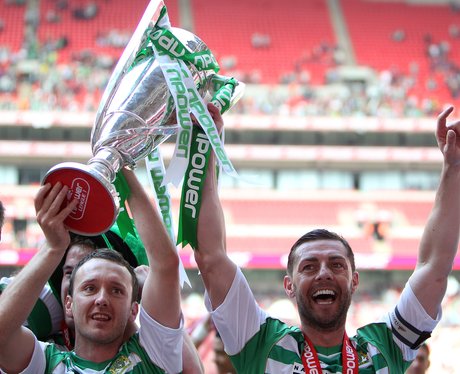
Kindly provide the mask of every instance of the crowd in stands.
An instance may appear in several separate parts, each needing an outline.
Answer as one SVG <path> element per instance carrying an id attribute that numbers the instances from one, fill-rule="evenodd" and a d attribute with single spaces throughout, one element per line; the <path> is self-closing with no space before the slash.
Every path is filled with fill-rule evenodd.
<path id="1" fill-rule="evenodd" d="M 51 43 L 44 43 L 43 49 L 47 52 L 40 54 L 39 58 L 25 64 L 23 58 L 23 53 L 11 54 L 6 47 L 0 48 L 0 110 L 45 110 L 93 111 L 97 109 L 101 95 L 109 80 L 115 61 L 109 56 L 100 56 L 88 51 L 73 54 L 73 61 L 68 64 L 57 64 L 57 57 L 59 44 Z"/>
<path id="2" fill-rule="evenodd" d="M 442 104 L 435 94 L 437 87 L 440 83 L 430 78 L 426 83 L 428 93 L 424 96 L 410 95 L 415 83 L 416 77 L 391 69 L 380 72 L 374 84 L 363 85 L 335 85 L 333 76 L 328 77 L 334 88 L 321 95 L 320 89 L 308 83 L 308 73 L 304 70 L 300 81 L 283 76 L 288 83 L 281 85 L 261 86 L 261 92 L 253 95 L 248 91 L 236 110 L 244 114 L 336 116 L 363 116 L 406 117 L 431 116 L 438 112 Z M 24 64 L 24 52 L 12 53 L 5 47 L 0 47 L 0 110 L 48 110 L 93 111 L 97 109 L 101 95 L 107 84 L 116 61 L 112 56 L 94 54 L 90 51 L 83 51 L 72 55 L 72 62 L 65 64 L 57 64 L 59 49 L 65 47 L 65 41 L 49 41 L 44 44 L 39 58 Z M 458 99 L 460 91 L 460 75 L 457 67 L 449 65 L 446 80 L 452 95 L 452 100 Z M 100 36 L 99 42 L 122 46 L 126 41 L 126 35 L 115 33 Z M 435 64 L 444 66 L 445 61 L 437 58 Z"/>
<path id="3" fill-rule="evenodd" d="M 450 45 L 448 40 L 435 40 L 429 33 L 423 36 L 426 59 L 430 67 L 429 75 L 421 74 L 417 61 L 411 62 L 406 70 L 390 65 L 386 70 L 374 71 L 374 79 L 359 83 L 345 84 L 336 69 L 344 64 L 344 51 L 331 43 L 321 42 L 309 51 L 304 51 L 301 56 L 292 62 L 292 72 L 279 72 L 279 85 L 264 85 L 264 79 L 255 71 L 240 71 L 238 65 L 238 56 L 218 56 L 224 74 L 234 75 L 244 83 L 262 85 L 260 90 L 251 95 L 252 89 L 248 92 L 235 110 L 245 114 L 335 116 L 359 116 L 408 117 L 431 116 L 439 112 L 443 102 L 460 100 L 460 67 L 450 56 Z M 38 110 L 93 111 L 97 109 L 100 98 L 117 60 L 113 55 L 95 53 L 94 49 L 69 51 L 70 46 L 65 36 L 51 36 L 42 40 L 30 37 L 30 33 L 26 32 L 23 48 L 18 51 L 11 51 L 8 45 L 0 45 L 0 110 Z M 98 33 L 94 44 L 101 47 L 110 47 L 121 52 L 131 36 L 127 31 L 115 29 Z M 96 2 L 89 2 L 83 7 L 72 10 L 75 19 L 91 19 L 97 17 L 99 10 Z M 250 37 L 254 50 L 271 48 L 271 37 L 269 33 L 255 33 Z M 67 1 L 56 1 L 56 7 L 49 9 L 44 17 L 47 23 L 60 23 L 60 7 L 65 7 Z M 39 22 L 37 14 L 29 8 L 26 14 L 26 27 L 34 30 Z M 405 33 L 402 27 L 389 36 L 396 43 L 404 43 Z M 460 38 L 460 27 L 452 23 L 449 27 L 449 39 L 454 40 Z M 66 62 L 62 64 L 62 54 L 68 57 Z M 323 66 L 322 70 L 317 70 L 314 66 Z M 325 75 L 318 79 L 318 71 Z"/>

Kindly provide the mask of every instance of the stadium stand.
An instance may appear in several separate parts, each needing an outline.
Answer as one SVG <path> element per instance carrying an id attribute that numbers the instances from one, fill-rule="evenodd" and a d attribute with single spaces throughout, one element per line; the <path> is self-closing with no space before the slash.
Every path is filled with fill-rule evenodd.
<path id="1" fill-rule="evenodd" d="M 453 7 L 442 4 L 431 4 L 421 5 L 416 3 L 398 2 L 374 2 L 358 0 L 341 1 L 344 15 L 358 64 L 371 67 L 379 71 L 393 70 L 398 74 L 413 77 L 412 87 L 408 90 L 409 95 L 416 95 L 420 100 L 428 96 L 434 97 L 442 102 L 449 101 L 452 97 L 446 83 L 452 69 L 456 69 L 460 57 L 459 53 L 460 38 L 454 31 L 460 24 L 460 13 Z"/>
<path id="2" fill-rule="evenodd" d="M 71 62 L 77 54 L 90 52 L 100 55 L 108 55 L 115 58 L 119 57 L 142 15 L 147 3 L 145 0 L 122 1 L 72 2 L 65 7 L 60 7 L 58 2 L 51 0 L 41 0 L 40 5 L 40 17 L 42 21 L 38 28 L 38 40 L 43 45 L 50 41 L 55 41 L 59 39 L 66 39 L 66 43 L 59 52 L 59 61 L 65 63 Z M 168 6 L 168 13 L 172 22 L 177 24 L 177 1 L 169 1 Z"/>
<path id="3" fill-rule="evenodd" d="M 286 3 L 275 1 L 260 0 L 252 1 L 237 0 L 229 2 L 212 2 L 205 0 L 192 0 L 192 6 L 196 33 L 208 44 L 224 67 L 223 72 L 235 72 L 241 76 L 241 80 L 248 82 L 274 84 L 282 83 L 283 79 L 294 73 L 300 75 L 306 65 L 313 84 L 323 84 L 324 71 L 333 64 L 330 58 L 332 50 L 336 44 L 326 2 L 315 0 L 307 1 L 297 0 Z M 225 68 L 225 59 L 230 61 L 230 68 Z M 232 67 L 232 57 L 235 61 Z"/>
<path id="4" fill-rule="evenodd" d="M 5 1 L 0 2 L 0 46 L 8 48 L 11 52 L 15 52 L 19 51 L 23 43 L 25 30 L 23 21 L 25 17 L 25 10 L 24 6 L 16 5 L 13 3 L 9 4 L 6 0 Z"/>

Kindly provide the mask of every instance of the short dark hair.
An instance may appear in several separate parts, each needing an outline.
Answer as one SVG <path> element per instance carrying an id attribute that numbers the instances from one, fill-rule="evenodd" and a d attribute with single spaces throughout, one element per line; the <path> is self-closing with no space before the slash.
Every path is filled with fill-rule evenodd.
<path id="1" fill-rule="evenodd" d="M 345 248 L 347 252 L 347 256 L 351 264 L 351 266 L 353 273 L 356 269 L 355 264 L 354 254 L 347 240 L 340 235 L 336 233 L 329 231 L 325 229 L 315 229 L 305 234 L 298 239 L 292 246 L 288 257 L 287 270 L 288 275 L 292 276 L 294 268 L 294 264 L 296 259 L 296 249 L 303 243 L 316 241 L 323 240 L 333 240 L 341 242 Z"/>
<path id="2" fill-rule="evenodd" d="M 127 269 L 131 275 L 132 281 L 132 302 L 136 302 L 139 290 L 139 287 L 136 275 L 132 266 L 125 260 L 121 254 L 116 251 L 109 249 L 99 249 L 88 254 L 77 264 L 73 270 L 70 279 L 69 288 L 68 292 L 71 297 L 73 294 L 74 280 L 77 270 L 87 262 L 93 259 L 101 259 L 111 261 Z"/>
<path id="3" fill-rule="evenodd" d="M 77 235 L 71 235 L 71 239 L 69 244 L 66 250 L 65 257 L 67 257 L 68 252 L 71 247 L 79 245 L 80 246 L 84 246 L 92 249 L 93 250 L 97 250 L 98 248 L 94 242 L 94 241 L 89 238 L 89 237 Z"/>
<path id="4" fill-rule="evenodd" d="M 135 268 L 138 264 L 136 257 L 131 251 L 128 245 L 115 233 L 110 230 L 104 234 L 96 236 L 86 236 L 77 234 L 70 232 L 70 243 L 66 250 L 65 254 L 60 263 L 51 276 L 49 282 L 53 292 L 59 301 L 62 297 L 60 296 L 62 280 L 64 275 L 63 273 L 63 269 L 69 249 L 77 245 L 86 247 L 95 251 L 103 248 L 106 249 L 109 247 L 114 250 L 118 251 L 129 264 Z"/>
<path id="5" fill-rule="evenodd" d="M 2 227 L 4 222 L 5 214 L 5 209 L 3 204 L 1 200 L 0 202 L 0 230 Z"/>

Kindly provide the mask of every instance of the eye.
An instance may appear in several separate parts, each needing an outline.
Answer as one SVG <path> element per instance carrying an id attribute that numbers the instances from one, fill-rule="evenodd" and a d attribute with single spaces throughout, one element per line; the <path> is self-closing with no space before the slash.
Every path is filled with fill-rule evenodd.
<path id="1" fill-rule="evenodd" d="M 73 268 L 67 266 L 63 268 L 63 277 L 67 278 L 71 278 L 70 277 L 73 271 Z"/>
<path id="2" fill-rule="evenodd" d="M 338 269 L 342 269 L 344 268 L 344 264 L 340 262 L 336 262 L 332 264 L 333 268 Z"/>
<path id="3" fill-rule="evenodd" d="M 123 290 L 119 288 L 114 288 L 113 291 L 113 293 L 117 295 L 121 295 L 123 294 Z"/>
<path id="4" fill-rule="evenodd" d="M 310 271 L 314 270 L 314 264 L 310 263 L 306 263 L 308 264 L 304 264 L 302 267 L 302 271 Z"/>
<path id="5" fill-rule="evenodd" d="M 83 289 L 84 291 L 89 292 L 89 293 L 94 291 L 95 289 L 96 288 L 92 285 L 86 285 Z"/>

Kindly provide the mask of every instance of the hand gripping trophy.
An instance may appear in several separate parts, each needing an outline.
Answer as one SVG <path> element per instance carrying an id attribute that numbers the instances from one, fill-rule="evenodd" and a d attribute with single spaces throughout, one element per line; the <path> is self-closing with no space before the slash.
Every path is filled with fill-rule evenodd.
<path id="1" fill-rule="evenodd" d="M 169 168 L 176 176 L 169 179 L 177 181 L 179 175 L 185 173 L 186 163 L 181 162 L 181 157 L 188 157 L 188 142 L 192 125 L 190 114 L 205 118 L 197 121 L 207 126 L 206 107 L 202 101 L 217 97 L 228 96 L 226 104 L 218 100 L 222 107 L 221 112 L 230 108 L 242 96 L 244 84 L 217 74 L 218 66 L 211 52 L 200 38 L 186 30 L 171 27 L 163 1 L 151 0 L 130 41 L 117 64 L 102 98 L 91 135 L 92 158 L 85 164 L 66 162 L 57 165 L 50 169 L 43 179 L 43 184 L 60 182 L 70 187 L 67 200 L 78 199 L 78 205 L 65 222 L 70 231 L 84 235 L 98 235 L 108 230 L 116 220 L 120 209 L 119 194 L 113 183 L 119 171 L 126 166 L 134 169 L 137 162 L 147 156 L 171 135 L 177 134 L 176 149 Z M 214 124 L 212 120 L 207 132 L 209 137 Z"/>

